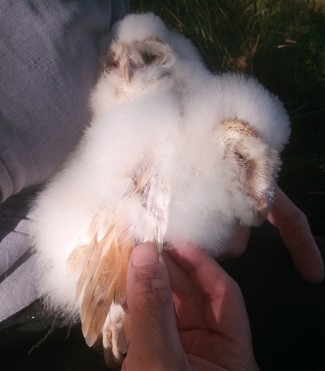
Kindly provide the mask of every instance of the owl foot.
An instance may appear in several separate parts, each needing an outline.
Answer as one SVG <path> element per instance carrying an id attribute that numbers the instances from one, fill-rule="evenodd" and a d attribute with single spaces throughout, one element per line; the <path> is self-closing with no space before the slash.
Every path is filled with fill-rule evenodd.
<path id="1" fill-rule="evenodd" d="M 127 315 L 124 311 L 121 306 L 113 304 L 111 308 L 108 316 L 105 323 L 102 333 L 102 340 L 103 350 L 106 366 L 113 368 L 119 368 L 124 360 L 126 352 L 128 347 L 127 330 L 127 321 L 128 323 Z"/>

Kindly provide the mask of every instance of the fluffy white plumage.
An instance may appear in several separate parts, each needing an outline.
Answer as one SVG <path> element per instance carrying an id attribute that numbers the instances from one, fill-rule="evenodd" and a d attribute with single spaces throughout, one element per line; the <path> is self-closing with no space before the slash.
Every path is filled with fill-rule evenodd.
<path id="1" fill-rule="evenodd" d="M 180 35 L 168 30 L 160 18 L 151 13 L 146 14 L 133 14 L 126 17 L 115 25 L 113 29 L 113 37 L 109 52 L 103 61 L 104 74 L 102 73 L 91 97 L 91 104 L 94 116 L 104 114 L 113 106 L 124 101 L 131 101 L 143 93 L 150 94 L 154 91 L 163 89 L 172 90 L 178 94 L 179 105 L 181 102 L 183 93 L 200 88 L 211 75 L 206 68 L 193 44 L 187 39 Z M 104 73 L 106 69 L 115 73 Z M 128 83 L 132 76 L 132 84 Z"/>
<path id="2" fill-rule="evenodd" d="M 126 249 L 146 240 L 154 242 L 160 247 L 163 243 L 184 240 L 200 246 L 218 258 L 237 224 L 256 225 L 263 221 L 271 203 L 275 177 L 280 165 L 279 154 L 288 140 L 289 130 L 288 118 L 282 105 L 276 98 L 253 79 L 237 74 L 212 75 L 207 71 L 194 47 L 188 40 L 168 30 L 159 18 L 151 14 L 128 16 L 116 26 L 111 49 L 103 64 L 104 70 L 92 95 L 93 118 L 77 151 L 70 156 L 64 167 L 47 185 L 36 200 L 31 217 L 34 221 L 35 247 L 39 257 L 40 289 L 52 308 L 73 317 L 81 316 L 85 336 L 89 345 L 93 345 L 101 331 L 113 324 L 109 317 L 121 318 L 121 308 L 110 303 L 122 304 L 125 299 L 122 276 L 113 284 L 102 276 L 101 269 L 112 269 L 106 265 L 119 262 L 108 255 L 120 245 Z M 109 285 L 119 292 L 108 298 Z M 112 271 L 125 270 L 125 265 L 118 266 Z M 106 264 L 100 265 L 101 258 Z"/>

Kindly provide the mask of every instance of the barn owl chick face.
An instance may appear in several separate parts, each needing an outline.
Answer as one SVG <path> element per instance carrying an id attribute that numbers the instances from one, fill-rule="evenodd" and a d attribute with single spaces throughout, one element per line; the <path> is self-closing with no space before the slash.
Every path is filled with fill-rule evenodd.
<path id="1" fill-rule="evenodd" d="M 142 41 L 134 40 L 129 43 L 121 42 L 117 40 L 113 42 L 107 54 L 102 61 L 102 73 L 97 85 L 92 95 L 91 104 L 95 118 L 104 113 L 113 106 L 121 102 L 129 101 L 139 96 L 145 92 L 151 92 L 159 87 L 160 90 L 171 87 L 174 83 L 171 76 L 176 56 L 171 47 L 163 40 L 157 37 L 149 37 Z"/>
<path id="2" fill-rule="evenodd" d="M 225 120 L 221 125 L 219 136 L 217 141 L 224 151 L 223 165 L 225 173 L 227 173 L 232 184 L 228 191 L 229 195 L 233 200 L 232 204 L 236 214 L 241 224 L 257 226 L 261 224 L 265 219 L 270 209 L 273 195 L 274 182 L 281 164 L 279 157 L 278 152 L 264 142 L 255 129 L 245 122 L 237 119 Z"/>
<path id="3" fill-rule="evenodd" d="M 189 241 L 206 249 L 216 256 L 222 254 L 223 247 L 230 238 L 238 225 L 255 226 L 260 225 L 265 219 L 272 203 L 274 183 L 280 164 L 279 153 L 270 146 L 265 143 L 256 130 L 244 121 L 233 119 L 215 122 L 213 116 L 208 120 L 200 123 L 198 132 L 196 117 L 186 121 L 187 126 L 182 128 L 181 138 L 173 153 L 174 167 L 170 173 L 171 196 L 169 221 L 167 230 L 166 239 L 172 242 L 179 241 Z"/>
<path id="4" fill-rule="evenodd" d="M 177 95 L 181 105 L 181 97 L 183 93 L 205 85 L 205 78 L 210 80 L 211 76 L 191 41 L 176 33 L 169 31 L 161 20 L 151 13 L 139 15 L 129 15 L 115 25 L 113 32 L 113 41 L 107 54 L 102 61 L 102 72 L 91 98 L 91 106 L 94 117 L 101 116 L 118 103 L 132 100 L 146 93 L 167 89 L 174 90 Z"/>
<path id="5" fill-rule="evenodd" d="M 169 45 L 163 40 L 157 37 L 149 37 L 142 41 L 134 40 L 129 44 L 117 42 L 113 43 L 108 53 L 103 62 L 104 72 L 112 74 L 115 72 L 119 74 L 125 78 L 125 83 L 130 85 L 131 81 L 136 73 L 140 74 L 143 81 L 152 82 L 156 79 L 164 76 L 168 72 L 167 68 L 173 65 L 174 61 L 173 51 Z"/>

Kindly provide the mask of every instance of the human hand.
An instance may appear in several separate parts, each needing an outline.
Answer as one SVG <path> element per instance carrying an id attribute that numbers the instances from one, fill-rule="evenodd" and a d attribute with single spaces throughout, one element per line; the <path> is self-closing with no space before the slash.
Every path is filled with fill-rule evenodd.
<path id="1" fill-rule="evenodd" d="M 287 248 L 290 254 L 294 264 L 297 270 L 306 281 L 313 283 L 318 283 L 322 281 L 324 277 L 324 264 L 318 247 L 311 232 L 306 216 L 285 194 L 277 185 L 275 191 L 275 198 L 271 209 L 267 217 L 268 221 L 278 229 Z M 246 248 L 250 234 L 250 227 L 240 226 L 231 240 L 225 247 L 221 260 L 226 258 L 239 256 Z"/>
<path id="2" fill-rule="evenodd" d="M 318 247 L 311 232 L 308 221 L 305 215 L 285 194 L 277 185 L 275 192 L 275 199 L 271 210 L 268 215 L 267 219 L 278 229 L 287 248 L 290 254 L 294 264 L 297 270 L 304 279 L 312 283 L 320 283 L 324 278 L 324 264 Z"/>
<path id="3" fill-rule="evenodd" d="M 130 342 L 127 355 L 122 366 L 122 370 L 178 370 L 203 370 L 207 371 L 236 370 L 258 371 L 253 354 L 249 324 L 243 298 L 238 286 L 208 254 L 191 246 L 178 246 L 170 253 L 160 257 L 154 245 L 146 243 L 135 248 L 132 253 L 128 272 L 127 287 L 127 303 L 130 319 Z"/>

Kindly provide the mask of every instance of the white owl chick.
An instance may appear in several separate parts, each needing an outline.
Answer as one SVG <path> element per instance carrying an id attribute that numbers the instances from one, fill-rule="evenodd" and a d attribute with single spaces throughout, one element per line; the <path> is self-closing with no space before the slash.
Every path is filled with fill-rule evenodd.
<path id="1" fill-rule="evenodd" d="M 173 89 L 178 92 L 180 105 L 182 96 L 185 91 L 198 88 L 203 82 L 205 77 L 210 76 L 196 49 L 190 41 L 183 36 L 169 30 L 159 17 L 151 13 L 144 14 L 132 14 L 127 16 L 113 27 L 112 43 L 107 54 L 102 61 L 102 72 L 91 98 L 91 105 L 94 117 L 104 114 L 112 107 L 122 102 L 132 100 L 145 91 L 149 94 L 159 86 L 159 89 Z"/>
<path id="2" fill-rule="evenodd" d="M 34 221 L 35 248 L 39 258 L 40 291 L 51 307 L 73 318 L 81 318 L 83 333 L 88 345 L 92 346 L 102 337 L 106 363 L 120 363 L 128 343 L 128 316 L 123 314 L 122 306 L 126 299 L 126 273 L 130 252 L 134 246 L 144 241 L 152 241 L 160 250 L 180 239 L 202 247 L 218 258 L 223 252 L 223 248 L 238 224 L 257 225 L 265 218 L 271 201 L 275 177 L 280 163 L 279 154 L 288 138 L 289 129 L 287 116 L 280 102 L 253 79 L 235 75 L 209 76 L 200 63 L 192 75 L 183 74 L 181 66 L 188 66 L 188 62 L 170 46 L 168 40 L 155 36 L 114 44 L 107 60 L 108 67 L 93 94 L 94 117 L 77 150 L 67 161 L 64 167 L 47 185 L 36 200 L 31 217 Z M 97 98 L 100 89 L 101 103 L 96 107 Z"/>

